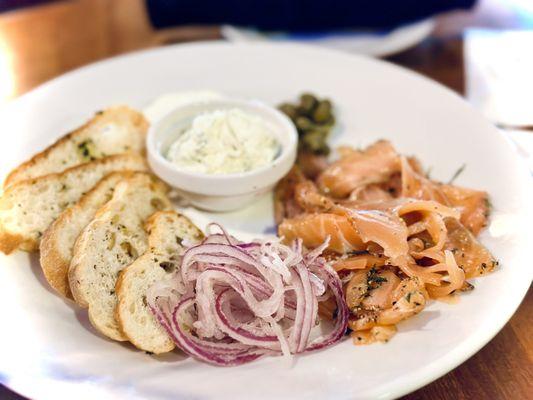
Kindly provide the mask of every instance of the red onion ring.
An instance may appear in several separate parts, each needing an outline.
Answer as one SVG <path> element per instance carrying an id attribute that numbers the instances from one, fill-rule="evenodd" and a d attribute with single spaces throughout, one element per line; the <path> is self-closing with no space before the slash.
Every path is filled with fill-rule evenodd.
<path id="1" fill-rule="evenodd" d="M 348 311 L 342 292 L 342 284 L 337 275 L 321 255 L 328 242 L 309 252 L 304 249 L 300 240 L 288 247 L 276 240 L 267 240 L 242 243 L 219 227 L 223 233 L 210 234 L 201 244 L 188 248 L 181 258 L 181 267 L 175 280 L 155 284 L 147 295 L 147 301 L 155 317 L 180 349 L 195 358 L 215 365 L 232 366 L 247 363 L 266 355 L 293 354 L 320 349 L 333 345 L 342 339 L 347 329 Z M 311 340 L 312 332 L 318 320 L 318 302 L 332 295 L 338 306 L 333 328 L 327 335 Z"/>

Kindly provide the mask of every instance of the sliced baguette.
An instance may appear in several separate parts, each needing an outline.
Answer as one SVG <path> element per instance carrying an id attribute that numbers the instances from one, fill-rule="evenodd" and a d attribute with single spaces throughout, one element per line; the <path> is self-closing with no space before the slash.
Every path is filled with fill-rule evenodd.
<path id="1" fill-rule="evenodd" d="M 128 340 L 121 331 L 115 318 L 115 310 L 117 302 L 115 287 L 119 272 L 147 250 L 147 235 L 144 229 L 145 220 L 156 211 L 170 209 L 172 205 L 166 196 L 168 187 L 148 174 L 137 174 L 120 182 L 115 189 L 111 200 L 98 210 L 94 218 L 81 233 L 74 246 L 72 262 L 69 271 L 69 282 L 74 300 L 81 306 L 88 308 L 89 318 L 94 327 L 102 333 L 112 339 L 121 341 Z"/>
<path id="2" fill-rule="evenodd" d="M 34 178 L 52 173 L 58 173 L 74 166 L 111 155 L 123 153 L 144 153 L 145 145 L 145 135 L 148 127 L 148 123 L 142 114 L 124 106 L 107 109 L 98 113 L 84 125 L 72 132 L 64 136 L 47 148 L 19 166 L 9 174 L 4 183 L 4 188 L 23 180 Z"/>
<path id="3" fill-rule="evenodd" d="M 178 257 L 183 254 L 184 249 L 181 243 L 184 238 L 191 242 L 199 242 L 203 237 L 203 233 L 186 217 L 173 211 L 155 213 L 146 223 L 146 229 L 149 234 L 149 250 L 122 271 L 116 285 L 116 292 L 118 299 L 118 305 L 116 311 L 116 316 L 122 331 L 131 343 L 142 350 L 157 354 L 168 352 L 174 348 L 174 343 L 152 314 L 146 303 L 146 294 L 149 288 L 156 282 L 171 279 L 174 275 L 178 266 Z"/>
<path id="4" fill-rule="evenodd" d="M 123 170 L 144 171 L 149 170 L 143 156 L 132 154 L 112 156 L 71 168 L 60 173 L 56 173 L 33 179 L 22 181 L 7 188 L 0 200 L 0 251 L 8 254 L 17 249 L 29 251 L 34 251 L 38 249 L 42 234 L 60 214 L 64 210 L 75 203 L 99 181 L 111 172 Z"/>
<path id="5" fill-rule="evenodd" d="M 94 217 L 98 209 L 111 199 L 115 186 L 122 180 L 132 176 L 133 172 L 129 171 L 113 172 L 105 177 L 92 189 L 86 194 L 74 205 L 63 211 L 44 233 L 40 245 L 40 263 L 45 276 L 51 287 L 64 297 L 72 298 L 68 280 L 68 272 L 71 261 L 74 244 L 77 238 L 85 227 L 89 224 Z"/>

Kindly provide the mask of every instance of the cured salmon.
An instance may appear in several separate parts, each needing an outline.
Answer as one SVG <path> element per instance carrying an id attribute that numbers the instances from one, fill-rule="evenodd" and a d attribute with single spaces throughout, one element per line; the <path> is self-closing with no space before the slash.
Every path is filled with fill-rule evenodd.
<path id="1" fill-rule="evenodd" d="M 457 208 L 461 213 L 459 221 L 475 235 L 476 235 L 486 226 L 489 213 L 489 204 L 487 192 L 470 189 L 448 184 L 439 184 L 428 179 L 415 172 L 406 159 L 402 157 L 402 197 L 407 197 L 425 200 L 434 200 L 442 204 Z"/>
<path id="2" fill-rule="evenodd" d="M 279 236 L 284 238 L 285 241 L 290 242 L 297 238 L 302 239 L 304 245 L 308 248 L 313 248 L 322 245 L 329 235 L 330 239 L 328 250 L 341 254 L 352 251 L 363 250 L 366 248 L 360 236 L 346 217 L 340 215 L 324 213 L 314 213 L 312 214 L 304 214 L 291 219 L 286 219 L 279 225 L 278 232 Z"/>
<path id="3" fill-rule="evenodd" d="M 487 192 L 434 182 L 426 175 L 417 159 L 398 154 L 389 142 L 380 141 L 364 150 L 340 148 L 340 159 L 324 168 L 323 162 L 313 163 L 305 175 L 297 167 L 279 184 L 276 196 L 279 234 L 287 243 L 299 238 L 308 249 L 316 248 L 329 239 L 325 256 L 345 283 L 345 299 L 352 313 L 349 322 L 355 344 L 362 344 L 388 340 L 396 331 L 395 324 L 422 311 L 429 298 L 446 298 L 451 294 L 474 289 L 466 280 L 492 271 L 498 264 L 488 250 L 475 238 L 487 223 L 489 208 Z M 321 314 L 333 316 L 336 310 L 323 304 Z"/>
<path id="4" fill-rule="evenodd" d="M 341 158 L 337 161 L 333 163 L 320 174 L 317 181 L 319 187 L 323 192 L 336 198 L 345 198 L 355 189 L 361 186 L 385 181 L 395 172 L 400 171 L 400 157 L 392 145 L 388 141 L 382 140 L 375 143 L 362 151 L 344 151 Z"/>
<path id="5" fill-rule="evenodd" d="M 442 185 L 441 190 L 447 198 L 451 206 L 458 208 L 461 213 L 460 222 L 476 236 L 487 224 L 488 217 L 490 212 L 490 204 L 488 199 L 488 195 L 486 192 L 450 185 Z"/>
<path id="6" fill-rule="evenodd" d="M 452 252 L 456 261 L 460 268 L 464 270 L 466 278 L 478 277 L 493 271 L 498 264 L 496 260 L 488 250 L 476 238 L 468 229 L 455 219 L 446 219 L 447 235 L 447 240 L 445 248 Z"/>

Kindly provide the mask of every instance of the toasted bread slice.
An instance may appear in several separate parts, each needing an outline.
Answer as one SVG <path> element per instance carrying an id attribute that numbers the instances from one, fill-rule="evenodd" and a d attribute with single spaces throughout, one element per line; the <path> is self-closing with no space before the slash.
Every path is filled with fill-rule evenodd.
<path id="1" fill-rule="evenodd" d="M 183 238 L 192 243 L 200 241 L 203 237 L 203 233 L 186 217 L 173 211 L 165 211 L 154 214 L 146 223 L 146 229 L 149 234 L 149 250 L 122 271 L 116 285 L 116 292 L 118 299 L 118 305 L 116 311 L 116 316 L 122 331 L 131 343 L 140 349 L 157 354 L 168 352 L 174 348 L 174 343 L 152 314 L 146 302 L 146 294 L 149 288 L 156 282 L 171 279 L 174 275 L 178 266 L 178 257 L 182 255 L 184 251 L 182 244 Z"/>
<path id="2" fill-rule="evenodd" d="M 156 211 L 171 209 L 171 204 L 166 195 L 168 187 L 154 177 L 147 174 L 137 174 L 118 183 L 110 201 L 97 211 L 95 217 L 84 229 L 74 244 L 73 256 L 69 271 L 69 282 L 74 300 L 82 307 L 88 307 L 89 318 L 95 328 L 110 338 L 121 341 L 128 340 L 121 331 L 115 318 L 115 310 L 117 302 L 115 287 L 119 272 L 147 250 L 147 235 L 144 229 L 145 220 Z"/>
<path id="3" fill-rule="evenodd" d="M 98 113 L 84 125 L 72 132 L 64 136 L 47 148 L 19 166 L 9 174 L 4 183 L 4 188 L 20 181 L 63 171 L 74 166 L 115 154 L 126 153 L 132 153 L 143 154 L 145 147 L 145 139 L 148 123 L 142 114 L 127 107 L 122 106 L 107 109 Z"/>
<path id="4" fill-rule="evenodd" d="M 50 174 L 45 176 L 20 182 L 7 188 L 0 200 L 0 251 L 8 254 L 17 249 L 32 251 L 37 250 L 43 233 L 64 210 L 75 203 L 105 176 L 112 172 L 121 170 L 144 171 L 149 170 L 143 156 L 132 154 L 112 156 L 74 167 L 59 173 Z"/>
<path id="5" fill-rule="evenodd" d="M 44 275 L 51 286 L 61 295 L 68 298 L 72 298 L 68 281 L 68 272 L 71 261 L 74 244 L 81 232 L 91 221 L 100 208 L 111 199 L 115 186 L 122 180 L 132 176 L 135 172 L 129 171 L 113 172 L 105 177 L 92 189 L 87 193 L 74 205 L 63 211 L 44 233 L 40 245 L 40 262 Z"/>

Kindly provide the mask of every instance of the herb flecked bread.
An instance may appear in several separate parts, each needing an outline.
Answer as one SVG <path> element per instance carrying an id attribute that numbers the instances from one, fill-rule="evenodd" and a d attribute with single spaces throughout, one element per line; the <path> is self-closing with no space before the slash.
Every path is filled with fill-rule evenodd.
<path id="1" fill-rule="evenodd" d="M 127 171 L 112 173 L 105 177 L 92 189 L 87 193 L 74 205 L 63 211 L 44 233 L 40 245 L 40 262 L 44 275 L 51 287 L 64 297 L 72 298 L 68 280 L 68 272 L 72 257 L 73 248 L 76 240 L 82 231 L 91 221 L 100 208 L 111 199 L 115 186 L 122 180 L 132 176 L 135 172 Z"/>
<path id="2" fill-rule="evenodd" d="M 148 123 L 142 114 L 125 106 L 120 106 L 107 109 L 98 113 L 84 125 L 72 132 L 64 136 L 47 148 L 19 166 L 10 173 L 4 182 L 4 188 L 21 181 L 63 171 L 71 167 L 116 154 L 129 153 L 144 154 L 145 148 L 145 138 L 148 127 Z"/>
<path id="3" fill-rule="evenodd" d="M 142 350 L 157 354 L 168 352 L 174 348 L 174 343 L 152 314 L 146 302 L 146 293 L 155 282 L 164 281 L 172 278 L 177 271 L 179 264 L 179 257 L 184 253 L 183 240 L 192 243 L 199 242 L 203 237 L 203 233 L 186 217 L 173 211 L 155 213 L 146 223 L 146 229 L 149 235 L 148 239 L 149 245 L 148 251 L 122 271 L 116 285 L 116 292 L 118 299 L 116 315 L 121 329 L 130 342 Z"/>
<path id="4" fill-rule="evenodd" d="M 171 204 L 167 197 L 168 187 L 154 177 L 147 174 L 137 174 L 118 183 L 110 201 L 97 211 L 94 219 L 87 225 L 78 238 L 74 246 L 72 262 L 69 271 L 69 282 L 74 300 L 81 306 L 88 308 L 89 318 L 95 328 L 109 338 L 124 342 L 128 338 L 122 333 L 115 318 L 115 310 L 117 303 L 115 287 L 120 271 L 132 262 L 147 249 L 147 235 L 144 229 L 144 224 L 148 217 L 157 211 L 171 209 Z"/>
<path id="5" fill-rule="evenodd" d="M 29 251 L 34 251 L 38 249 L 43 233 L 64 210 L 74 204 L 87 192 L 92 188 L 105 176 L 112 172 L 124 170 L 139 171 L 147 171 L 148 167 L 143 156 L 133 154 L 111 156 L 74 167 L 61 172 L 19 182 L 8 187 L 0 199 L 0 251 L 8 254 L 17 249 Z"/>

